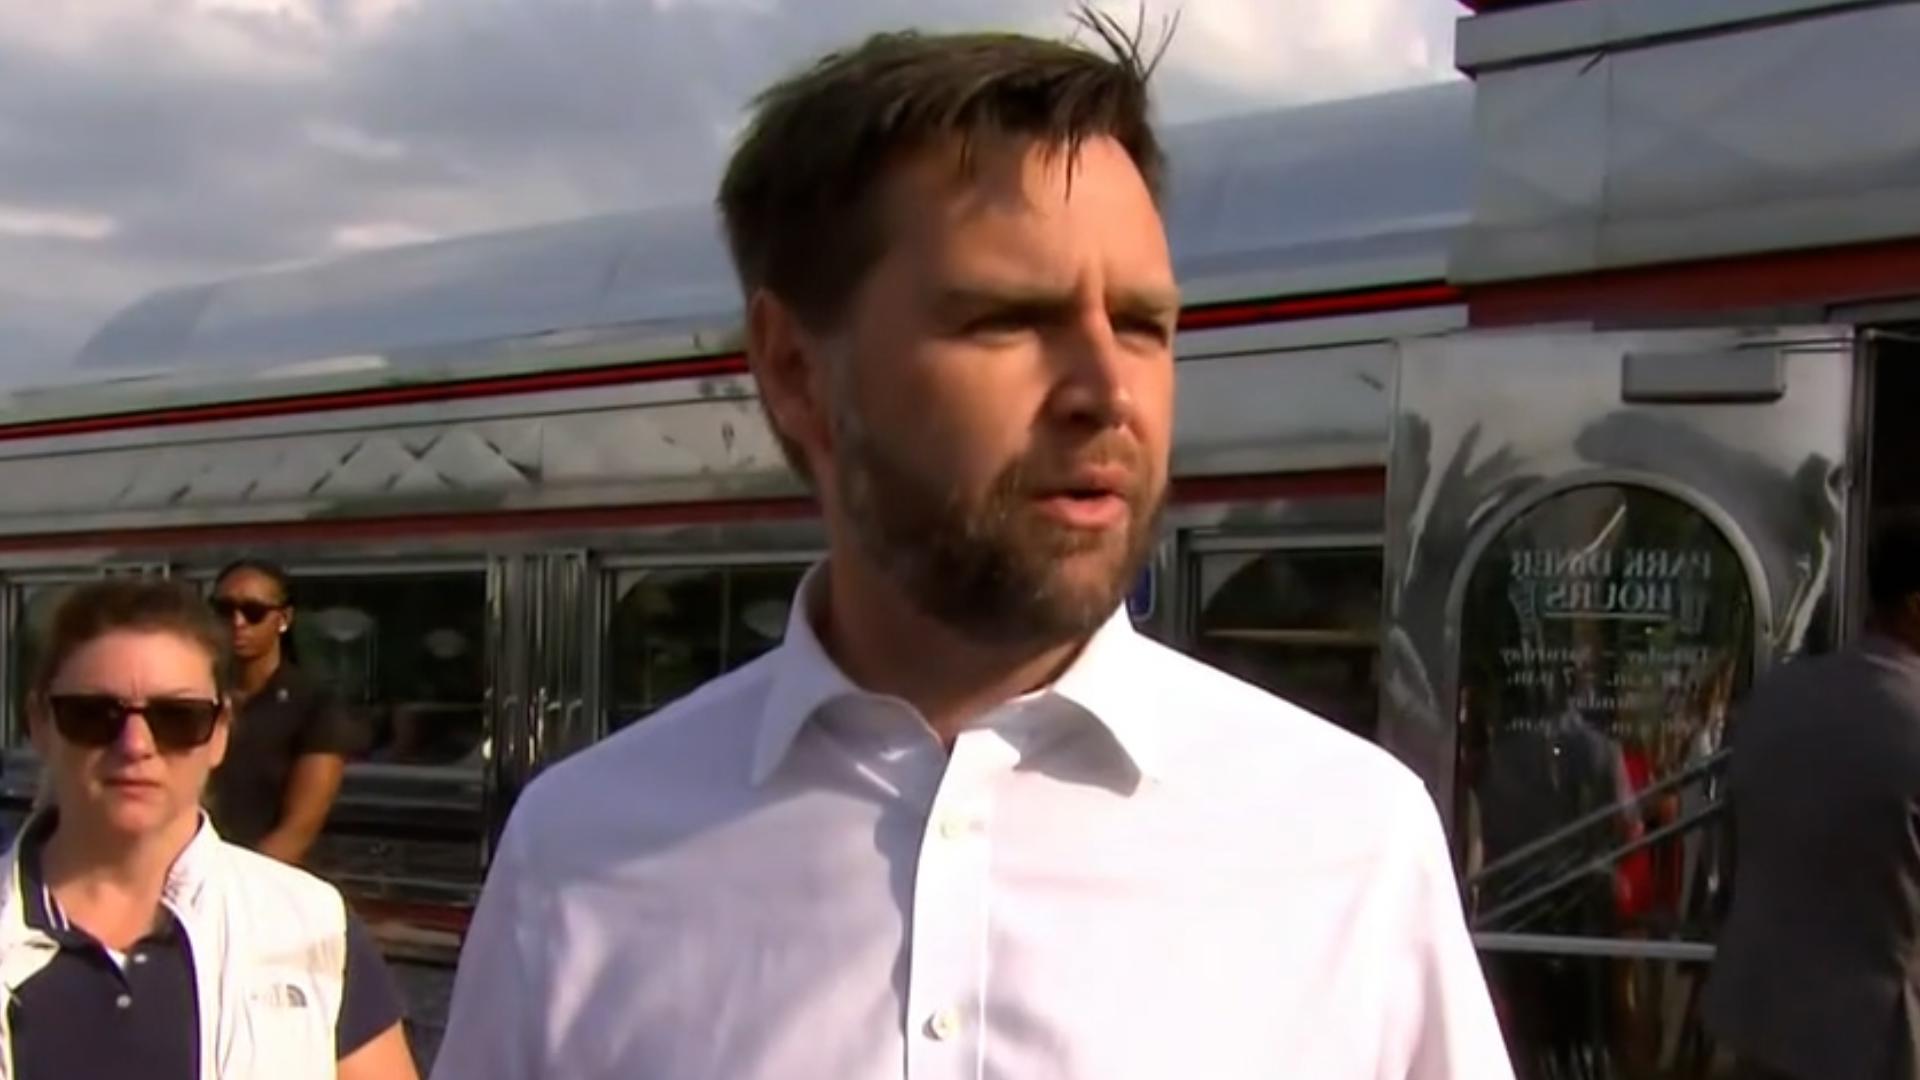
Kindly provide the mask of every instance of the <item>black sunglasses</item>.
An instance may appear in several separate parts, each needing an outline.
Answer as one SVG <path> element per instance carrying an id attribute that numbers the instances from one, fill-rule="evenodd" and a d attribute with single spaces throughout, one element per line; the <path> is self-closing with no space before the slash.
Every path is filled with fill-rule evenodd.
<path id="1" fill-rule="evenodd" d="M 205 744 L 212 736 L 222 708 L 218 701 L 179 697 L 157 697 L 138 704 L 109 695 L 95 694 L 51 694 L 47 700 L 56 730 L 69 742 L 92 749 L 110 745 L 118 739 L 132 714 L 142 714 L 157 746 L 162 750 L 183 751 Z"/>
<path id="2" fill-rule="evenodd" d="M 235 613 L 239 613 L 248 625 L 257 625 L 270 615 L 285 608 L 285 604 L 270 604 L 265 602 L 252 600 L 233 600 L 225 598 L 216 598 L 210 601 L 210 606 L 217 616 L 224 620 L 231 620 Z"/>

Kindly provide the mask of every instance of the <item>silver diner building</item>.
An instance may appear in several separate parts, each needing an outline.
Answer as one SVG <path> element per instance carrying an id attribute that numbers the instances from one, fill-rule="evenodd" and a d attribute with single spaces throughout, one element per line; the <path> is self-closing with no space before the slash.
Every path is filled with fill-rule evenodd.
<path id="1" fill-rule="evenodd" d="M 1177 127 L 1168 220 L 1185 291 L 1173 505 L 1158 556 L 1131 603 L 1147 630 L 1382 743 L 1425 777 L 1450 829 L 1468 911 L 1523 1077 L 1665 1079 L 1713 1075 L 1697 1007 L 1727 889 L 1720 819 L 1725 735 L 1743 689 L 1766 668 L 1859 633 L 1866 530 L 1885 508 L 1920 503 L 1920 10 L 1916 0 L 1486 0 L 1458 26 L 1456 83 Z M 710 209 L 695 205 L 446 241 L 155 294 L 109 320 L 55 384 L 7 391 L 0 406 L 0 797 L 17 816 L 37 789 L 19 696 L 50 602 L 73 581 L 136 570 L 199 580 L 242 553 L 286 562 L 299 579 L 298 660 L 346 694 L 370 732 L 317 855 L 415 977 L 423 1041 L 499 828 L 518 791 L 542 768 L 773 645 L 799 572 L 822 546 L 817 521 L 761 421 L 737 348 L 738 301 Z"/>

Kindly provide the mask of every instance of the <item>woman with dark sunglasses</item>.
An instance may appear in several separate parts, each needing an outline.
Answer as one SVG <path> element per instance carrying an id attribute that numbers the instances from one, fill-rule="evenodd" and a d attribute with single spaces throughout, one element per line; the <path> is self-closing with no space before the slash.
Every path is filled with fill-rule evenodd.
<path id="1" fill-rule="evenodd" d="M 223 633 L 194 589 L 164 581 L 117 578 L 82 586 L 55 613 L 40 669 L 32 677 L 27 711 L 32 737 L 50 778 L 51 804 L 33 813 L 0 865 L 0 1075 L 10 1080 L 132 1076 L 168 1080 L 417 1080 L 391 979 L 370 937 L 334 888 L 310 874 L 223 841 L 199 809 L 207 778 L 229 748 L 228 671 Z"/>
<path id="2" fill-rule="evenodd" d="M 325 690 L 304 676 L 286 657 L 285 641 L 294 619 L 289 576 L 273 563 L 245 559 L 227 566 L 216 579 L 210 604 L 226 629 L 235 661 L 234 726 L 227 757 L 212 778 L 209 809 L 226 839 L 292 864 L 301 863 L 324 826 L 341 783 L 347 756 L 358 749 L 358 738 L 348 715 Z"/>

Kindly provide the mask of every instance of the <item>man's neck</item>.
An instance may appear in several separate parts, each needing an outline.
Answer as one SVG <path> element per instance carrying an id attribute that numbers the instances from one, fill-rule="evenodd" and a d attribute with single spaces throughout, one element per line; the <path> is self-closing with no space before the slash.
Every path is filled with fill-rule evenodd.
<path id="1" fill-rule="evenodd" d="M 866 691 L 898 697 L 914 706 L 947 747 L 969 723 L 1009 699 L 1045 685 L 1069 664 L 1085 643 L 1081 640 L 1048 647 L 999 649 L 984 646 L 914 608 L 894 585 L 862 560 L 835 554 L 827 566 L 826 591 L 816 611 L 807 612 L 823 646 L 849 679 Z"/>

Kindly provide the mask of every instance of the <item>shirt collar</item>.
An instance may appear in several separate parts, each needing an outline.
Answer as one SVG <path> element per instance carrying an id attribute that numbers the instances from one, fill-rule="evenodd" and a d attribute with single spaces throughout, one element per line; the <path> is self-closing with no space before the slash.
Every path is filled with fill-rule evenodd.
<path id="1" fill-rule="evenodd" d="M 755 787 L 764 783 L 778 767 L 807 721 L 828 702 L 863 694 L 827 654 L 814 629 L 810 611 L 813 597 L 824 584 L 824 562 L 809 569 L 797 588 L 789 610 L 784 637 L 775 652 L 773 677 L 763 706 L 753 752 L 751 780 Z"/>
<path id="2" fill-rule="evenodd" d="M 56 823 L 57 812 L 49 807 L 31 814 L 16 837 L 12 854 L 14 896 L 10 898 L 20 904 L 23 923 L 30 929 L 61 935 L 71 927 L 44 880 L 41 864 L 41 849 Z M 205 810 L 201 810 L 195 836 L 170 867 L 162 890 L 163 908 L 170 910 L 196 905 L 210 874 L 210 861 L 222 843 Z"/>
<path id="3" fill-rule="evenodd" d="M 67 923 L 44 878 L 41 855 L 42 847 L 54 824 L 54 814 L 50 811 L 31 817 L 17 838 L 17 859 L 20 895 L 25 923 L 31 929 L 46 932 L 61 931 L 67 929 Z"/>
<path id="4" fill-rule="evenodd" d="M 1084 711 L 1102 725 L 1142 778 L 1154 779 L 1162 775 L 1164 763 L 1163 741 L 1159 729 L 1165 713 L 1155 706 L 1153 664 L 1155 658 L 1153 644 L 1138 633 L 1124 604 L 1095 633 L 1075 660 L 1055 681 L 1050 691 Z"/>
<path id="5" fill-rule="evenodd" d="M 1144 667 L 1151 658 L 1123 605 L 1094 634 L 1079 655 L 1052 685 L 1036 693 L 1056 695 L 1088 715 L 1103 727 L 1142 777 L 1155 778 L 1161 765 L 1161 747 L 1155 727 L 1159 718 L 1146 691 L 1152 682 Z M 811 613 L 812 603 L 824 579 L 824 564 L 816 565 L 803 577 L 790 607 L 785 635 L 772 660 L 775 668 L 758 724 L 751 765 L 751 783 L 762 785 L 779 766 L 806 724 L 824 707 L 835 701 L 868 694 L 850 680 L 829 656 L 814 629 Z"/>

